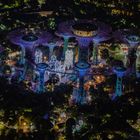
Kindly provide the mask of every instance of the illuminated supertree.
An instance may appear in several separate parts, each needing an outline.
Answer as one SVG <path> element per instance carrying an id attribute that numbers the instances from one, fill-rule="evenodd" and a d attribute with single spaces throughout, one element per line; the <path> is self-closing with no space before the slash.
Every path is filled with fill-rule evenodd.
<path id="1" fill-rule="evenodd" d="M 11 42 L 12 43 L 18 45 L 20 47 L 21 47 L 22 54 L 21 55 L 21 63 L 23 63 L 24 65 L 25 60 L 23 59 L 27 59 L 31 61 L 34 61 L 34 57 L 35 49 L 37 46 L 44 44 L 47 42 L 48 42 L 52 39 L 52 35 L 48 32 L 44 31 L 30 31 L 30 29 L 28 33 L 28 29 L 20 29 L 18 30 L 13 31 L 8 34 L 8 38 Z"/>
<path id="2" fill-rule="evenodd" d="M 93 40 L 93 63 L 97 65 L 99 60 L 98 59 L 98 48 L 100 43 L 104 41 L 106 41 L 112 38 L 111 37 L 111 36 L 107 34 L 105 34 L 101 35 L 103 34 L 99 35 L 101 34 L 97 35 L 94 37 L 93 38 L 92 42 Z"/>
<path id="3" fill-rule="evenodd" d="M 84 37 L 86 38 L 82 37 L 77 37 L 78 42 L 79 46 L 79 61 L 78 59 L 79 63 L 81 61 L 87 62 L 88 60 L 88 48 L 90 43 L 92 39 L 90 38 L 88 38 Z"/>
<path id="4" fill-rule="evenodd" d="M 140 37 L 137 35 L 136 35 L 135 31 L 131 31 L 131 30 L 126 29 L 124 30 L 119 30 L 114 33 L 114 38 L 119 41 L 124 43 L 127 44 L 128 49 L 127 62 L 127 67 L 130 74 L 135 75 L 136 75 L 136 61 L 137 57 L 136 52 L 137 54 L 137 49 L 140 43 Z"/>
<path id="5" fill-rule="evenodd" d="M 24 80 L 25 78 L 26 71 L 27 69 L 27 65 L 29 64 L 28 61 L 34 63 L 35 59 L 35 51 L 37 46 L 44 44 L 52 39 L 52 35 L 49 33 L 45 31 L 34 31 L 36 30 L 31 31 L 27 29 L 18 29 L 13 31 L 8 34 L 8 39 L 9 39 L 11 43 L 18 45 L 21 49 L 21 59 L 19 63 L 23 65 L 24 68 L 23 72 L 21 72 L 20 80 L 18 81 Z"/>
<path id="6" fill-rule="evenodd" d="M 39 93 L 43 93 L 45 91 L 44 88 L 44 75 L 46 70 L 48 66 L 46 63 L 39 63 L 36 65 L 36 69 L 39 73 L 39 85 L 37 91 Z"/>
<path id="7" fill-rule="evenodd" d="M 122 94 L 122 79 L 126 72 L 126 68 L 122 67 L 115 67 L 114 70 L 114 74 L 115 72 L 117 76 L 116 85 L 115 96 L 114 94 L 113 99 L 115 99 L 115 97 L 123 95 Z"/>
<path id="8" fill-rule="evenodd" d="M 89 45 L 92 41 L 92 38 L 96 35 L 102 36 L 100 37 L 102 38 L 108 36 L 108 34 L 112 31 L 110 27 L 107 25 L 103 23 L 95 21 L 96 20 L 71 20 L 69 21 L 63 22 L 59 24 L 58 30 L 57 34 L 64 34 L 71 37 L 75 37 L 77 39 L 79 46 L 79 61 L 87 61 L 88 59 L 88 49 Z M 106 38 L 105 40 L 107 40 Z"/>
<path id="9" fill-rule="evenodd" d="M 87 62 L 88 60 L 88 49 L 89 45 L 91 42 L 94 35 L 96 35 L 97 29 L 98 29 L 94 22 L 93 21 L 83 20 L 85 21 L 81 21 L 76 23 L 72 26 L 72 30 L 74 35 L 78 42 L 79 48 L 79 62 L 82 61 Z"/>
<path id="10" fill-rule="evenodd" d="M 72 36 L 73 38 L 73 35 L 71 31 L 71 27 L 74 23 L 74 21 L 72 20 L 64 22 L 63 22 L 58 25 L 58 31 L 56 31 L 56 35 L 63 38 L 64 40 L 64 45 L 63 50 L 62 59 L 65 60 L 65 53 L 68 47 L 69 40 Z"/>
<path id="11" fill-rule="evenodd" d="M 72 36 L 70 34 L 66 33 L 56 33 L 56 34 L 64 39 L 64 44 L 63 49 L 62 60 L 65 60 L 65 54 L 67 50 L 68 46 L 69 40 Z"/>
<path id="12" fill-rule="evenodd" d="M 79 82 L 78 96 L 76 97 L 76 101 L 78 104 L 82 104 L 86 103 L 86 94 L 84 88 L 84 78 L 87 72 L 90 67 L 90 64 L 85 62 L 79 62 L 75 64 L 75 67 L 78 72 Z"/>
<path id="13" fill-rule="evenodd" d="M 126 40 L 129 44 L 128 49 L 128 67 L 130 67 L 131 73 L 135 75 L 136 75 L 136 63 L 137 55 L 136 54 L 138 46 L 140 42 L 140 37 L 136 35 L 128 35 L 130 36 L 126 36 Z"/>

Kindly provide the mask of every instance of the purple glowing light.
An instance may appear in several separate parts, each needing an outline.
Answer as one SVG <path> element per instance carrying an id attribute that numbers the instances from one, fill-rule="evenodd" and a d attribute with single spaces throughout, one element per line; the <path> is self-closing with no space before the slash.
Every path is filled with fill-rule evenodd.
<path id="1" fill-rule="evenodd" d="M 106 41 L 111 39 L 111 36 L 107 35 L 97 35 L 93 37 L 93 42 L 97 44 L 101 42 Z"/>
<path id="2" fill-rule="evenodd" d="M 45 31 L 40 31 L 39 33 L 33 34 L 32 33 L 33 40 L 27 40 L 30 39 L 31 36 L 27 34 L 26 33 L 24 29 L 19 29 L 14 31 L 13 31 L 8 34 L 8 38 L 12 43 L 20 46 L 21 45 L 25 47 L 29 47 L 33 48 L 31 47 L 36 46 L 44 44 L 46 42 L 47 42 L 52 39 L 52 36 L 49 32 Z"/>
<path id="3" fill-rule="evenodd" d="M 76 37 L 73 33 L 72 26 L 76 25 L 77 24 L 89 24 L 96 25 L 97 27 L 97 34 L 99 35 L 106 36 L 106 35 L 111 33 L 112 32 L 112 28 L 108 25 L 104 23 L 100 22 L 98 22 L 95 20 L 68 20 L 70 21 L 63 22 L 59 24 L 57 34 L 63 35 L 62 34 L 66 36 L 68 35 L 71 36 Z"/>

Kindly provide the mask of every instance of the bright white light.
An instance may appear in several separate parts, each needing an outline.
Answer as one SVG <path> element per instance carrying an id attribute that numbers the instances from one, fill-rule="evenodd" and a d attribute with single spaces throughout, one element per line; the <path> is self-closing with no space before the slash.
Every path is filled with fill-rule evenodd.
<path id="1" fill-rule="evenodd" d="M 65 68 L 69 69 L 73 67 L 73 58 L 74 56 L 73 51 L 68 49 L 66 52 L 65 57 L 65 63 L 64 61 Z"/>
<path id="2" fill-rule="evenodd" d="M 42 63 L 43 57 L 42 51 L 38 49 L 36 49 L 35 54 L 35 62 L 36 64 L 41 63 Z"/>

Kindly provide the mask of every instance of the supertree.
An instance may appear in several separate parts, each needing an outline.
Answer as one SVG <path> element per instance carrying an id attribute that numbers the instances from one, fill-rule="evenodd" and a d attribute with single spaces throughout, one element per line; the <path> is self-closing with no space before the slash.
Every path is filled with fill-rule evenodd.
<path id="1" fill-rule="evenodd" d="M 137 54 L 137 49 L 140 43 L 140 39 L 139 35 L 135 32 L 137 31 L 126 29 L 122 30 L 119 30 L 114 33 L 114 35 L 113 35 L 116 40 L 122 42 L 126 44 L 128 48 L 127 63 L 127 67 L 130 74 L 135 75 L 136 75 L 136 61 L 137 57 L 136 52 Z"/>
<path id="2" fill-rule="evenodd" d="M 78 42 L 79 46 L 79 61 L 87 61 L 88 57 L 88 49 L 89 45 L 92 41 L 94 36 L 99 35 L 101 41 L 108 40 L 109 38 L 109 34 L 111 33 L 112 29 L 107 25 L 103 23 L 99 22 L 95 20 L 72 20 L 64 22 L 63 22 L 59 24 L 58 28 L 57 35 L 65 34 L 68 37 L 75 37 Z"/>
<path id="3" fill-rule="evenodd" d="M 65 60 L 65 54 L 67 50 L 68 46 L 69 40 L 72 36 L 68 33 L 60 33 L 56 32 L 56 36 L 57 34 L 58 36 L 63 38 L 64 40 L 63 52 L 62 56 L 62 60 Z"/>
<path id="4" fill-rule="evenodd" d="M 79 57 L 78 61 L 80 62 L 81 61 L 87 62 L 88 60 L 88 54 L 89 44 L 90 44 L 92 40 L 92 36 L 90 37 L 89 35 L 89 37 L 85 35 L 86 36 L 75 35 L 76 38 L 78 42 L 79 48 Z"/>
<path id="5" fill-rule="evenodd" d="M 114 72 L 117 76 L 116 85 L 115 96 L 114 94 L 113 99 L 115 99 L 115 97 L 123 95 L 122 94 L 122 79 L 126 72 L 126 68 L 122 67 L 116 67 L 114 68 Z"/>
<path id="6" fill-rule="evenodd" d="M 74 23 L 74 21 L 72 20 L 68 21 L 62 22 L 58 25 L 58 29 L 55 33 L 56 35 L 63 38 L 64 40 L 64 45 L 62 59 L 65 60 L 65 53 L 68 47 L 69 40 L 72 36 L 73 38 L 73 35 L 71 31 L 71 27 Z"/>
<path id="7" fill-rule="evenodd" d="M 140 37 L 136 35 L 130 35 L 126 36 L 126 41 L 127 41 L 129 45 L 128 48 L 129 48 L 128 51 L 128 66 L 130 67 L 131 73 L 135 75 L 136 73 L 136 63 L 137 55 L 136 54 L 138 46 L 140 42 Z"/>
<path id="8" fill-rule="evenodd" d="M 84 78 L 87 73 L 88 69 L 90 68 L 90 64 L 85 62 L 79 62 L 75 64 L 75 68 L 78 72 L 79 83 L 78 96 L 76 97 L 76 101 L 78 104 L 82 104 L 86 103 L 86 94 L 84 88 Z"/>
<path id="9" fill-rule="evenodd" d="M 24 69 L 23 74 L 21 74 L 22 79 L 24 79 L 26 74 L 27 66 L 30 63 L 34 63 L 35 59 L 35 48 L 40 45 L 45 43 L 52 39 L 52 35 L 49 32 L 45 31 L 29 31 L 31 30 L 24 28 L 26 29 L 21 29 L 15 30 L 9 33 L 7 38 L 9 39 L 11 43 L 18 45 L 21 49 L 21 58 L 19 63 L 22 65 L 23 65 Z"/>
<path id="10" fill-rule="evenodd" d="M 18 45 L 20 47 L 21 47 L 22 54 L 20 55 L 22 56 L 21 59 L 21 63 L 24 64 L 24 59 L 27 59 L 32 62 L 34 61 L 34 52 L 36 47 L 40 45 L 44 44 L 52 39 L 52 35 L 49 32 L 45 31 L 31 31 L 27 29 L 18 29 L 13 31 L 8 34 L 8 39 L 9 39 L 11 43 Z"/>
<path id="11" fill-rule="evenodd" d="M 49 48 L 49 59 L 50 61 L 52 54 L 53 56 L 54 48 L 62 45 L 64 43 L 62 41 L 57 39 L 53 39 L 52 41 L 47 42 L 44 44 L 42 45 L 50 47 Z"/>
<path id="12" fill-rule="evenodd" d="M 43 93 L 45 91 L 44 88 L 44 75 L 46 70 L 48 66 L 46 63 L 39 63 L 36 65 L 36 69 L 39 73 L 39 84 L 38 88 L 36 92 L 41 93 Z"/>
<path id="13" fill-rule="evenodd" d="M 112 38 L 111 37 L 111 36 L 107 34 L 102 35 L 101 36 L 99 35 L 95 35 L 97 36 L 93 37 L 93 55 L 92 53 L 93 57 L 93 62 L 96 66 L 97 65 L 99 60 L 98 59 L 98 48 L 101 42 L 106 41 Z"/>

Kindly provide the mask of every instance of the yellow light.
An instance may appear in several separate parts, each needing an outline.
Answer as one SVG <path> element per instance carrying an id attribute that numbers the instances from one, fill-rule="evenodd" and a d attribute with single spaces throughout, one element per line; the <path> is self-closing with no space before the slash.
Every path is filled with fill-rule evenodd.
<path id="1" fill-rule="evenodd" d="M 58 118 L 59 123 L 62 119 L 60 118 Z"/>
<path id="2" fill-rule="evenodd" d="M 91 85 L 91 81 L 89 81 L 90 86 Z"/>
<path id="3" fill-rule="evenodd" d="M 25 122 L 23 122 L 23 125 L 26 126 L 28 124 Z"/>
<path id="4" fill-rule="evenodd" d="M 100 79 L 99 75 L 98 77 L 97 75 L 97 79 Z"/>
<path id="5" fill-rule="evenodd" d="M 59 129 L 58 125 L 55 125 L 54 128 L 54 130 L 59 130 Z"/>

